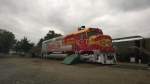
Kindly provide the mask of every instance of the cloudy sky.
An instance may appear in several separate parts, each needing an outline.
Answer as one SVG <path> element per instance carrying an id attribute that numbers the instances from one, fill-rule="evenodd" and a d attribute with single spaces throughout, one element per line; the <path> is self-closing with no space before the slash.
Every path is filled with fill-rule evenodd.
<path id="1" fill-rule="evenodd" d="M 36 42 L 48 32 L 48 30 L 54 30 L 58 33 L 65 34 L 75 31 L 79 26 L 84 25 L 88 26 L 89 27 L 99 27 L 102 29 L 105 34 L 109 34 L 110 35 L 114 38 L 127 36 L 134 35 L 141 35 L 145 37 L 150 37 L 150 0 L 0 0 L 0 29 L 5 29 L 10 31 L 14 33 L 17 39 L 21 39 L 25 36 L 29 38 L 32 42 Z"/>

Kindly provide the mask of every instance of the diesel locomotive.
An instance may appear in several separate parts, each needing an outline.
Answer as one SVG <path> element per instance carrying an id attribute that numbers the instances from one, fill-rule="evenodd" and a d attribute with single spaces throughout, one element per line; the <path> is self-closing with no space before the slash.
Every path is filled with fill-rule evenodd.
<path id="1" fill-rule="evenodd" d="M 44 41 L 42 44 L 42 56 L 44 56 L 46 57 L 51 54 L 58 53 L 64 54 L 68 54 L 68 57 L 71 54 L 76 54 L 80 55 L 80 60 L 82 61 L 98 63 L 107 64 L 115 64 L 117 62 L 116 58 L 115 49 L 113 48 L 112 41 L 111 37 L 108 35 L 103 34 L 102 30 L 99 28 L 85 28 L 85 26 L 83 26 L 78 28 L 78 31 L 71 33 L 67 35 L 58 37 Z"/>

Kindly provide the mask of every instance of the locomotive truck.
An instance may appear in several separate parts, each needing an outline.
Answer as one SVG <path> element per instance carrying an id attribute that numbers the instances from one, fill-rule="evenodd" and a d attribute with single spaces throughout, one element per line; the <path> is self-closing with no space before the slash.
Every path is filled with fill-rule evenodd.
<path id="1" fill-rule="evenodd" d="M 112 41 L 111 37 L 108 35 L 104 35 L 101 29 L 97 28 L 85 28 L 85 26 L 82 26 L 78 28 L 78 31 L 71 33 L 67 35 L 58 37 L 44 41 L 42 44 L 42 56 L 45 57 L 51 56 L 53 55 L 53 57 L 61 56 L 65 58 L 70 57 L 73 55 L 78 56 L 79 56 L 79 60 L 87 62 L 91 62 L 105 64 L 115 64 L 117 62 L 116 58 L 115 49 L 113 48 Z M 54 55 L 55 54 L 67 54 L 66 56 L 62 55 Z"/>

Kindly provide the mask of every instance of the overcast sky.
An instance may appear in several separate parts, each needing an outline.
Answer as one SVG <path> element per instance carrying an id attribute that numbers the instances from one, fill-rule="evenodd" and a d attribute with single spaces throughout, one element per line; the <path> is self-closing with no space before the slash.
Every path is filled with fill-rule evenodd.
<path id="1" fill-rule="evenodd" d="M 10 31 L 14 33 L 17 39 L 21 39 L 25 36 L 29 38 L 32 42 L 36 42 L 42 37 L 50 30 L 54 30 L 58 33 L 65 34 L 67 34 L 76 30 L 78 26 L 84 25 L 90 27 L 98 27 L 102 29 L 104 33 L 104 34 L 108 34 L 112 36 L 114 38 L 127 36 L 134 35 L 141 35 L 145 37 L 150 37 L 150 0 L 0 0 L 0 29 L 5 29 Z"/>

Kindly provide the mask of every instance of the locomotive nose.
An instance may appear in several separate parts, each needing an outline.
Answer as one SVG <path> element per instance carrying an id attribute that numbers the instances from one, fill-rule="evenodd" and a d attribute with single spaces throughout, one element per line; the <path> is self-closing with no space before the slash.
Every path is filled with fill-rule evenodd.
<path id="1" fill-rule="evenodd" d="M 112 45 L 112 41 L 110 36 L 106 35 L 96 35 L 98 36 L 93 36 L 89 39 L 90 41 L 90 43 L 95 44 L 97 44 L 103 47 L 111 47 Z"/>
<path id="2" fill-rule="evenodd" d="M 100 42 L 101 46 L 109 47 L 112 46 L 112 43 L 110 39 L 101 39 Z"/>
<path id="3" fill-rule="evenodd" d="M 106 35 L 100 35 L 95 38 L 95 39 L 99 41 L 100 46 L 107 47 L 111 47 L 112 45 L 112 41 L 110 36 Z"/>
<path id="4" fill-rule="evenodd" d="M 97 37 L 100 48 L 101 51 L 104 51 L 109 52 L 107 51 L 111 52 L 114 52 L 114 48 L 112 46 L 112 40 L 110 36 L 106 35 L 102 35 Z"/>

